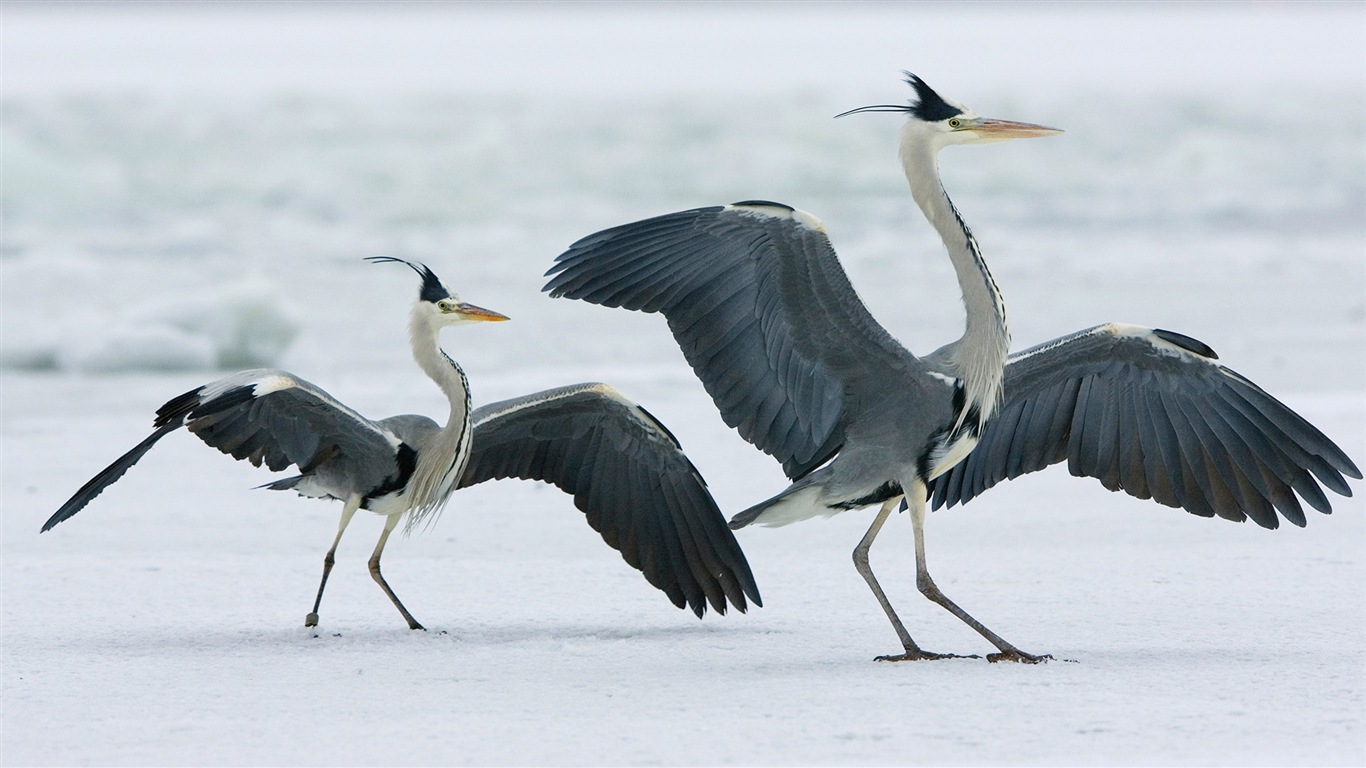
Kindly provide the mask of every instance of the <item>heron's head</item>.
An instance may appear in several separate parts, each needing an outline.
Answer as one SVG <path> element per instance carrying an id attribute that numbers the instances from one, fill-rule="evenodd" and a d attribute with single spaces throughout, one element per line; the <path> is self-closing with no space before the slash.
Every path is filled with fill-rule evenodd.
<path id="1" fill-rule="evenodd" d="M 509 318 L 503 314 L 462 301 L 456 293 L 446 288 L 432 270 L 424 264 L 386 256 L 375 256 L 364 259 L 373 263 L 400 263 L 412 268 L 422 279 L 420 294 L 413 311 L 437 327 L 460 325 L 478 322 L 505 321 Z"/>
<path id="2" fill-rule="evenodd" d="M 958 102 L 942 97 L 917 76 L 905 71 L 906 81 L 914 91 L 914 97 L 906 105 L 870 105 L 845 112 L 835 117 L 864 112 L 899 112 L 907 115 L 908 119 L 903 129 L 903 144 L 909 141 L 927 144 L 935 150 L 951 145 L 989 143 L 1021 138 L 1045 137 L 1062 133 L 1059 129 L 1028 123 L 981 117 L 970 108 Z"/>

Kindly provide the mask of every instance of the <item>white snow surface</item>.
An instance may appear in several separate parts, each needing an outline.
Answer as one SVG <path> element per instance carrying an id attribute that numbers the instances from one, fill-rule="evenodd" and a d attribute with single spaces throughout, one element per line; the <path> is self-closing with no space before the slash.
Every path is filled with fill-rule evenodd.
<path id="1" fill-rule="evenodd" d="M 40 536 L 38 527 L 84 481 L 147 434 L 157 405 L 242 364 L 280 364 L 366 414 L 445 413 L 441 395 L 410 361 L 403 324 L 417 281 L 405 268 L 360 261 L 381 253 L 426 261 L 467 300 L 511 315 L 513 322 L 448 330 L 445 348 L 465 365 L 479 403 L 590 379 L 611 382 L 671 427 L 729 515 L 786 487 L 778 466 L 726 428 L 658 318 L 545 298 L 542 273 L 571 241 L 609 225 L 692 206 L 769 198 L 820 215 L 872 312 L 912 350 L 928 351 L 961 333 L 961 307 L 951 267 L 908 196 L 896 159 L 896 115 L 829 116 L 862 104 L 904 101 L 903 67 L 982 114 L 1060 126 L 1062 137 L 945 152 L 944 182 L 980 241 L 1010 309 L 1017 349 L 1107 320 L 1163 327 L 1199 338 L 1366 463 L 1366 12 L 1363 4 L 906 5 L 50 4 L 0 5 L 0 206 L 0 762 L 5 765 L 338 764 L 1366 764 L 1366 619 L 1362 482 L 1304 529 L 1228 524 L 1112 493 L 1059 467 L 999 486 L 965 507 L 930 514 L 929 565 L 943 591 L 1019 647 L 1058 659 L 1036 667 L 983 662 L 874 663 L 898 642 L 848 558 L 872 511 L 739 534 L 763 594 L 764 607 L 700 620 L 674 608 L 599 540 L 564 494 L 546 485 L 503 481 L 460 492 L 431 531 L 389 543 L 384 573 L 428 632 L 411 633 L 363 568 L 382 521 L 361 515 L 343 540 L 316 632 L 303 628 L 340 506 L 250 489 L 271 477 L 175 433 L 75 518 Z M 987 643 L 916 593 L 909 522 L 896 516 L 873 548 L 874 565 L 914 636 L 929 650 L 986 654 Z"/>

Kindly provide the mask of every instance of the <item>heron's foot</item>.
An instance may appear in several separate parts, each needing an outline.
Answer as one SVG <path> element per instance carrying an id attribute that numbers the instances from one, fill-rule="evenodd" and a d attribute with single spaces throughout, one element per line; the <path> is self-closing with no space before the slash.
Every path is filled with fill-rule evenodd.
<path id="1" fill-rule="evenodd" d="M 989 662 L 995 663 L 1004 661 L 1027 664 L 1037 664 L 1047 662 L 1053 660 L 1053 656 L 1048 654 L 1038 655 L 1032 655 L 1016 649 L 1012 651 L 994 653 L 990 654 L 986 657 Z"/>
<path id="2" fill-rule="evenodd" d="M 307 627 L 314 627 L 318 625 L 319 617 L 316 612 L 312 612 L 306 615 L 304 626 Z"/>
<path id="3" fill-rule="evenodd" d="M 966 655 L 928 652 L 921 650 L 916 650 L 894 655 L 884 655 L 875 657 L 875 661 L 884 662 L 917 661 L 927 661 L 949 659 L 978 659 L 983 658 L 978 654 Z"/>
<path id="4" fill-rule="evenodd" d="M 408 620 L 410 629 L 416 631 L 420 630 L 425 632 L 426 628 L 415 620 L 410 618 Z"/>

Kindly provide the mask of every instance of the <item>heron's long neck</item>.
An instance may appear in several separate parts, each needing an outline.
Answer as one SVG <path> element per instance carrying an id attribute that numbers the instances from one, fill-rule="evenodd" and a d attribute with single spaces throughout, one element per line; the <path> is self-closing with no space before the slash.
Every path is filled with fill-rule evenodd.
<path id="1" fill-rule="evenodd" d="M 953 347 L 952 355 L 964 383 L 966 404 L 957 426 L 962 426 L 974 405 L 983 423 L 993 413 L 1001 398 L 1003 369 L 1008 354 L 1010 335 L 1003 299 L 970 230 L 943 188 L 937 169 L 937 153 L 923 142 L 902 142 L 902 160 L 914 199 L 943 240 L 958 279 L 966 311 L 965 335 Z"/>
<path id="2" fill-rule="evenodd" d="M 467 379 L 462 368 L 441 350 L 439 342 L 439 329 L 418 311 L 414 311 L 409 329 L 413 355 L 420 367 L 441 389 L 451 405 L 447 423 L 430 442 L 420 448 L 408 491 L 412 511 L 406 526 L 411 529 L 429 514 L 439 509 L 455 486 L 468 458 L 472 431 L 470 422 L 471 402 Z"/>
<path id="3" fill-rule="evenodd" d="M 470 409 L 470 397 L 467 379 L 462 368 L 440 349 L 439 329 L 415 312 L 410 324 L 410 340 L 414 358 L 421 368 L 440 388 L 447 397 L 450 404 L 450 415 L 443 432 L 457 432 L 465 430 L 463 426 L 468 420 Z"/>

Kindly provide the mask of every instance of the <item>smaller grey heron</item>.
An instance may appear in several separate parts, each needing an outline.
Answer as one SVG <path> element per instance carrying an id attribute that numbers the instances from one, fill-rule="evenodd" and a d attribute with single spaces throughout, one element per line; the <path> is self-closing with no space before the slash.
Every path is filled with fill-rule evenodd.
<path id="1" fill-rule="evenodd" d="M 408 414 L 372 421 L 339 402 L 322 389 L 290 373 L 268 369 L 239 372 L 175 397 L 157 410 L 153 433 L 81 487 L 42 527 L 43 532 L 74 515 L 136 463 L 159 440 L 182 426 L 221 452 L 276 472 L 295 465 L 300 473 L 261 486 L 344 502 L 337 533 L 325 556 L 322 578 L 305 626 L 314 626 L 338 545 L 356 510 L 365 509 L 387 518 L 368 565 L 370 573 L 413 630 L 422 629 L 382 576 L 379 561 L 391 532 L 406 515 L 408 530 L 432 521 L 454 490 L 493 478 L 516 477 L 548 481 L 569 492 L 604 539 L 679 607 L 689 606 L 700 618 L 708 602 L 723 614 L 727 599 L 744 612 L 747 597 L 762 605 L 746 560 L 698 473 L 667 429 L 647 412 L 604 383 L 554 389 L 474 409 L 463 369 L 440 348 L 439 331 L 444 327 L 509 319 L 504 315 L 462 301 L 425 265 L 387 257 L 371 257 L 368 261 L 405 263 L 423 278 L 419 296 L 410 313 L 409 332 L 414 359 L 449 399 L 450 411 L 444 428 L 426 416 Z"/>
<path id="2" fill-rule="evenodd" d="M 905 105 L 874 105 L 844 113 L 879 111 L 903 114 L 899 153 L 913 199 L 939 235 L 955 271 L 967 315 L 963 336 L 922 357 L 910 353 L 873 318 L 847 278 L 820 219 L 785 204 L 753 200 L 671 213 L 603 230 L 574 242 L 547 272 L 550 295 L 664 315 L 675 340 L 729 427 L 780 462 L 791 486 L 732 517 L 731 526 L 778 525 L 880 505 L 853 558 L 896 633 L 905 652 L 878 658 L 895 661 L 949 658 L 919 648 L 895 612 L 869 566 L 870 547 L 892 511 L 904 501 L 911 511 L 918 590 L 996 646 L 989 659 L 1034 663 L 1047 658 L 1017 649 L 950 600 L 929 576 L 924 539 L 926 504 L 965 503 L 996 483 L 1067 460 L 1072 475 L 1096 477 L 1106 487 L 1201 515 L 1278 527 L 1277 513 L 1299 527 L 1306 521 L 1296 494 L 1324 514 L 1332 508 L 1320 486 L 1350 497 L 1345 477 L 1362 478 L 1360 470 L 1330 438 L 1248 379 L 1219 363 L 1209 346 L 1180 333 L 1111 322 L 1012 354 L 1004 301 L 976 239 L 940 182 L 937 157 L 943 148 L 1060 134 L 1045 126 L 982 117 L 906 73 L 914 97 Z"/>

